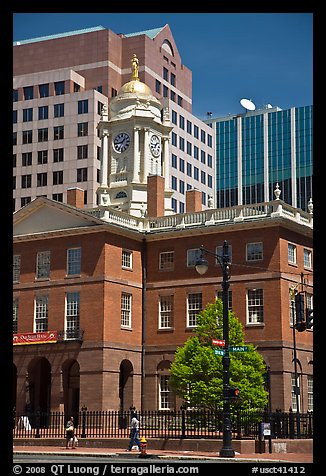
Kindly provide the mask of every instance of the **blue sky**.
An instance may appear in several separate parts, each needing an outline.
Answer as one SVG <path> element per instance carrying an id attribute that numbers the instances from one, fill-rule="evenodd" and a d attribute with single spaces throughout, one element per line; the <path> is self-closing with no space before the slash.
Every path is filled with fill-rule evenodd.
<path id="1" fill-rule="evenodd" d="M 313 104 L 313 13 L 308 13 L 13 13 L 13 40 L 16 41 L 97 26 L 101 25 L 118 33 L 130 33 L 160 27 L 169 24 L 183 63 L 193 72 L 193 114 L 202 119 L 206 119 L 208 110 L 216 117 L 239 113 L 244 111 L 239 101 L 242 97 L 252 100 L 258 109 L 269 103 L 282 109 L 304 106 Z"/>

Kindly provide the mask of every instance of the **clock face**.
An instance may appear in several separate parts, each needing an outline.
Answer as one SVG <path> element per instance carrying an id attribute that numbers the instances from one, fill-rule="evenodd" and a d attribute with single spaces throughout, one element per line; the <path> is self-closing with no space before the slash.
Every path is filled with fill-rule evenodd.
<path id="1" fill-rule="evenodd" d="M 115 137 L 113 142 L 115 150 L 118 152 L 124 152 L 128 147 L 130 143 L 130 138 L 128 134 L 124 132 L 118 133 Z"/>
<path id="2" fill-rule="evenodd" d="M 156 135 L 152 135 L 150 141 L 150 148 L 153 155 L 153 156 L 157 157 L 160 155 L 161 151 L 161 145 L 159 137 Z"/>

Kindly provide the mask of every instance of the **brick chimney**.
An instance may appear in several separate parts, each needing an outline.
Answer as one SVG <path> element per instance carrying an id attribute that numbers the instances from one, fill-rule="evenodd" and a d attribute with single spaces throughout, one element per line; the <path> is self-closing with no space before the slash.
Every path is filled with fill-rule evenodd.
<path id="1" fill-rule="evenodd" d="M 157 175 L 149 175 L 147 178 L 147 215 L 150 217 L 157 217 L 164 216 L 165 209 L 164 202 L 164 188 L 165 182 L 164 177 Z"/>
<path id="2" fill-rule="evenodd" d="M 202 194 L 199 190 L 195 189 L 191 189 L 186 191 L 186 212 L 193 212 L 202 211 Z"/>
<path id="3" fill-rule="evenodd" d="M 73 206 L 77 208 L 84 208 L 84 190 L 80 188 L 77 187 L 67 188 L 67 204 Z"/>

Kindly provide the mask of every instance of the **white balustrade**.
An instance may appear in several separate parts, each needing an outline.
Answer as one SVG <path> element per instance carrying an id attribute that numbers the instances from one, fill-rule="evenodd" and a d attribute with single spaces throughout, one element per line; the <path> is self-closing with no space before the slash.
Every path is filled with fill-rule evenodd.
<path id="1" fill-rule="evenodd" d="M 295 208 L 279 199 L 273 201 L 247 205 L 241 205 L 220 209 L 209 209 L 201 211 L 170 215 L 159 217 L 135 217 L 108 207 L 102 207 L 84 211 L 107 222 L 119 224 L 132 229 L 145 230 L 149 233 L 165 229 L 181 229 L 189 227 L 202 226 L 215 226 L 222 223 L 233 222 L 239 222 L 262 219 L 281 217 L 303 224 L 312 228 L 313 224 L 313 218 L 312 213 L 306 212 Z"/>

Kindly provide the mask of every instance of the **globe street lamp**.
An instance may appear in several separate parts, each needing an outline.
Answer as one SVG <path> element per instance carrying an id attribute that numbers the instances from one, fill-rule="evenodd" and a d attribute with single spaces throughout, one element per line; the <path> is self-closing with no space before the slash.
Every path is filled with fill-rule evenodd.
<path id="1" fill-rule="evenodd" d="M 303 321 L 298 318 L 296 312 L 295 303 L 296 295 L 299 294 L 295 286 L 291 286 L 289 291 L 291 302 L 292 317 L 293 321 L 292 325 L 293 333 L 293 352 L 294 374 L 294 389 L 296 404 L 296 417 L 297 437 L 300 438 L 300 409 L 299 402 L 300 392 L 300 388 L 298 384 L 298 370 L 297 357 L 296 334 L 296 329 L 300 332 L 300 325 L 304 325 Z M 302 308 L 302 314 L 305 312 Z"/>
<path id="2" fill-rule="evenodd" d="M 222 298 L 223 304 L 223 340 L 225 341 L 224 354 L 222 358 L 223 372 L 223 446 L 218 454 L 223 457 L 235 457 L 235 452 L 231 445 L 232 441 L 232 431 L 230 413 L 230 384 L 230 378 L 229 369 L 230 365 L 229 346 L 229 325 L 228 306 L 229 272 L 229 251 L 227 241 L 224 241 L 223 246 L 223 252 L 222 257 L 214 253 L 207 250 L 201 245 L 201 257 L 196 263 L 195 267 L 197 272 L 202 275 L 205 274 L 208 268 L 208 263 L 203 256 L 204 253 L 215 257 L 221 266 L 223 275 L 222 286 L 223 294 Z"/>

